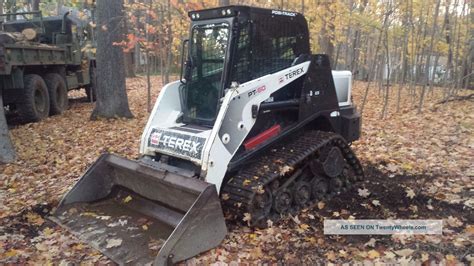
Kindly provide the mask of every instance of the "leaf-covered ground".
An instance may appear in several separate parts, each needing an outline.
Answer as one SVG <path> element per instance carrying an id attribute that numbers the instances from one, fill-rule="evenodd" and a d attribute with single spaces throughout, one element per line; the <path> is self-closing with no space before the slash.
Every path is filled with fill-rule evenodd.
<path id="1" fill-rule="evenodd" d="M 294 217 L 287 217 L 281 222 L 263 230 L 253 230 L 241 224 L 229 223 L 230 233 L 219 247 L 188 261 L 189 263 L 236 262 L 278 262 L 297 263 L 366 261 L 371 262 L 413 262 L 472 263 L 474 254 L 472 243 L 474 239 L 474 165 L 474 105 L 472 101 L 458 101 L 436 104 L 441 98 L 440 88 L 429 94 L 423 113 L 418 115 L 412 105 L 411 96 L 403 91 L 400 113 L 395 113 L 396 88 L 393 88 L 388 118 L 380 119 L 382 99 L 377 89 L 372 89 L 363 116 L 363 137 L 352 145 L 365 167 L 366 180 L 329 202 L 322 202 Z M 11 133 L 18 155 L 17 163 L 0 166 L 0 263 L 34 263 L 59 262 L 110 263 L 108 259 L 95 250 L 82 243 L 46 218 L 64 194 L 96 159 L 103 152 L 116 153 L 133 159 L 138 157 L 138 147 L 142 130 L 147 120 L 145 79 L 141 78 L 128 79 L 128 92 L 131 109 L 135 116 L 132 120 L 110 120 L 88 121 L 93 105 L 84 101 L 82 92 L 71 92 L 71 107 L 64 115 L 51 117 L 40 123 L 12 126 Z M 322 232 L 322 222 L 324 218 L 386 219 L 391 218 L 418 219 L 444 219 L 443 235 L 393 236 L 325 236 Z M 356 83 L 354 87 L 354 101 L 360 103 L 366 83 Z M 161 84 L 158 78 L 153 78 L 153 99 L 157 96 Z"/>

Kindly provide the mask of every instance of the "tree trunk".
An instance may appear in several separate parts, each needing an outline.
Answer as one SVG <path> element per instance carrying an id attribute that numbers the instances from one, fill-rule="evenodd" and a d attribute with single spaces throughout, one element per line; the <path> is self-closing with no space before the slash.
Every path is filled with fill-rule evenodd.
<path id="1" fill-rule="evenodd" d="M 6 6 L 6 12 L 4 13 L 15 13 L 17 10 L 16 0 L 7 0 L 5 4 Z M 16 20 L 16 16 L 11 15 L 7 17 L 7 20 Z"/>
<path id="2" fill-rule="evenodd" d="M 388 108 L 389 98 L 390 86 L 391 68 L 391 64 L 389 48 L 388 31 L 388 25 L 386 26 L 384 30 L 385 40 L 384 44 L 386 56 L 386 65 L 387 69 L 386 84 L 384 100 L 383 106 L 380 118 L 383 119 L 386 117 L 387 110 Z M 382 76 L 382 80 L 383 82 L 383 78 Z"/>
<path id="3" fill-rule="evenodd" d="M 39 11 L 39 8 L 40 0 L 32 0 L 31 4 L 32 10 L 33 11 Z"/>
<path id="4" fill-rule="evenodd" d="M 134 53 L 130 51 L 131 52 L 125 52 L 124 55 L 124 60 L 126 77 L 127 77 L 131 78 L 136 76 L 135 74 L 134 57 Z"/>
<path id="5" fill-rule="evenodd" d="M 164 81 L 166 85 L 168 83 L 170 82 L 170 78 L 173 53 L 172 54 L 173 33 L 173 27 L 171 15 L 171 0 L 167 0 L 167 18 L 166 22 L 167 26 L 167 43 L 166 48 L 167 46 L 166 61 L 165 77 Z"/>
<path id="6" fill-rule="evenodd" d="M 467 78 L 467 87 L 471 89 L 474 89 L 474 77 L 473 72 L 474 52 L 474 27 L 471 26 L 474 25 L 474 13 L 472 9 L 473 7 L 473 3 L 471 0 L 469 9 L 470 13 L 470 21 L 471 25 L 470 34 L 470 44 L 469 55 L 468 55 L 470 59 L 468 62 L 469 63 L 468 68 L 468 73 L 470 73 L 468 77 Z"/>
<path id="7" fill-rule="evenodd" d="M 425 95 L 426 93 L 426 88 L 427 84 L 429 81 L 429 77 L 431 54 L 433 53 L 433 49 L 436 33 L 437 18 L 439 13 L 439 9 L 441 0 L 438 0 L 436 5 L 433 23 L 432 29 L 431 36 L 429 51 L 427 55 L 426 63 L 425 68 L 425 74 L 424 79 L 421 96 L 420 99 L 418 109 L 418 113 L 421 113 Z"/>
<path id="8" fill-rule="evenodd" d="M 131 78 L 137 76 L 135 75 L 134 56 L 134 49 L 131 49 L 124 52 L 124 60 L 126 77 L 127 77 Z M 124 19 L 125 27 L 125 31 L 126 33 L 130 33 L 129 30 L 129 26 L 126 19 L 125 21 Z M 134 1 L 133 0 L 129 0 L 128 3 L 130 5 L 134 3 Z"/>
<path id="9" fill-rule="evenodd" d="M 93 121 L 99 117 L 110 118 L 122 117 L 132 118 L 133 116 L 129 108 L 126 90 L 125 76 L 124 57 L 123 51 L 121 47 L 112 43 L 119 43 L 123 40 L 124 30 L 124 25 L 123 0 L 97 0 L 97 27 L 98 31 L 97 38 L 97 53 L 96 57 L 97 65 L 97 98 L 96 105 L 92 113 L 91 118 Z"/>
<path id="10" fill-rule="evenodd" d="M 61 15 L 61 8 L 62 8 L 64 4 L 64 0 L 57 0 L 57 15 Z"/>
<path id="11" fill-rule="evenodd" d="M 146 44 L 147 44 L 145 49 L 146 57 L 146 69 L 147 89 L 147 112 L 150 113 L 151 111 L 151 83 L 150 76 L 151 60 L 149 48 L 150 39 L 149 32 L 146 26 L 151 24 L 150 14 L 152 12 L 153 6 L 153 1 L 149 0 L 149 8 L 146 17 L 145 32 L 146 40 Z"/>
<path id="12" fill-rule="evenodd" d="M 3 101 L 2 90 L 0 87 L 0 163 L 9 163 L 14 161 L 16 157 L 15 151 L 9 135 L 8 127 L 5 115 L 5 110 L 3 106 Z M 0 8 L 0 14 L 3 14 L 3 2 Z"/>
<path id="13" fill-rule="evenodd" d="M 0 163 L 10 163 L 14 161 L 16 157 L 15 151 L 9 135 L 7 122 L 5 116 L 3 105 L 3 97 L 4 96 L 0 95 Z"/>
<path id="14" fill-rule="evenodd" d="M 362 115 L 367 101 L 369 89 L 370 88 L 371 80 L 376 78 L 377 74 L 377 70 L 376 70 L 379 65 L 380 68 L 380 64 L 377 64 L 377 59 L 380 46 L 382 38 L 382 32 L 380 32 L 375 50 L 373 61 L 371 67 L 375 69 L 375 70 L 371 72 L 373 73 L 373 77 L 371 79 L 370 74 L 370 70 L 368 76 L 368 81 L 365 89 L 364 96 L 362 101 L 360 113 Z M 386 12 L 384 16 L 384 20 L 382 28 L 386 28 L 388 23 L 389 17 L 393 11 L 391 9 L 390 11 Z"/>

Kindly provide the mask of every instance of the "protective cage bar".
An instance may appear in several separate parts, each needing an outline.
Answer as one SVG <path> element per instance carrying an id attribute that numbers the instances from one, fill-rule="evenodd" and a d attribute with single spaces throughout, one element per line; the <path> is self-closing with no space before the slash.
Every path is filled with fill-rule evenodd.
<path id="1" fill-rule="evenodd" d="M 169 172 L 110 154 L 104 154 L 92 165 L 74 187 L 65 195 L 51 219 L 119 264 L 145 264 L 166 265 L 178 262 L 215 247 L 224 239 L 227 230 L 218 195 L 215 186 L 200 180 Z"/>

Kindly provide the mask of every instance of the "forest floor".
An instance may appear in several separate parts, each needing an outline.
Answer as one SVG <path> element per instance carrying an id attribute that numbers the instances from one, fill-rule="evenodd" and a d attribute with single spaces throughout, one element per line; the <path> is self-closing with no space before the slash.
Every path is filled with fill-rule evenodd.
<path id="1" fill-rule="evenodd" d="M 189 260 L 190 264 L 220 262 L 272 262 L 283 261 L 288 263 L 343 262 L 422 262 L 429 261 L 449 264 L 473 262 L 474 220 L 474 102 L 465 100 L 438 104 L 443 94 L 439 88 L 428 94 L 423 113 L 418 115 L 408 92 L 403 91 L 400 111 L 396 114 L 397 87 L 391 89 L 389 111 L 386 119 L 381 119 L 382 96 L 377 89 L 372 88 L 363 115 L 362 138 L 352 146 L 364 166 L 366 180 L 328 202 L 321 202 L 294 217 L 289 217 L 267 229 L 255 230 L 229 222 L 230 233 L 219 247 Z M 140 77 L 127 80 L 130 105 L 136 119 L 122 119 L 89 121 L 93 105 L 84 101 L 82 92 L 72 92 L 70 109 L 60 116 L 51 117 L 39 123 L 11 126 L 11 134 L 19 158 L 15 163 L 0 166 L 0 263 L 111 263 L 108 259 L 47 219 L 50 212 L 64 195 L 101 153 L 110 152 L 133 159 L 137 158 L 141 133 L 147 120 L 145 79 Z M 323 218 L 362 219 L 443 219 L 443 235 L 324 236 L 322 225 Z M 360 105 L 366 83 L 356 82 L 354 86 L 354 101 Z M 153 78 L 153 100 L 157 95 L 161 84 L 159 78 Z"/>

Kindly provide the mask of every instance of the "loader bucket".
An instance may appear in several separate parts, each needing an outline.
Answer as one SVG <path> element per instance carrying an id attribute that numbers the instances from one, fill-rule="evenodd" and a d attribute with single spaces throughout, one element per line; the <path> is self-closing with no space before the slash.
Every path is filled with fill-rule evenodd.
<path id="1" fill-rule="evenodd" d="M 215 247 L 223 240 L 227 232 L 219 198 L 214 185 L 194 178 L 186 177 L 176 172 L 171 172 L 113 155 L 104 154 L 92 165 L 74 187 L 63 198 L 51 219 L 119 264 L 147 264 L 164 265 L 176 263 Z"/>

